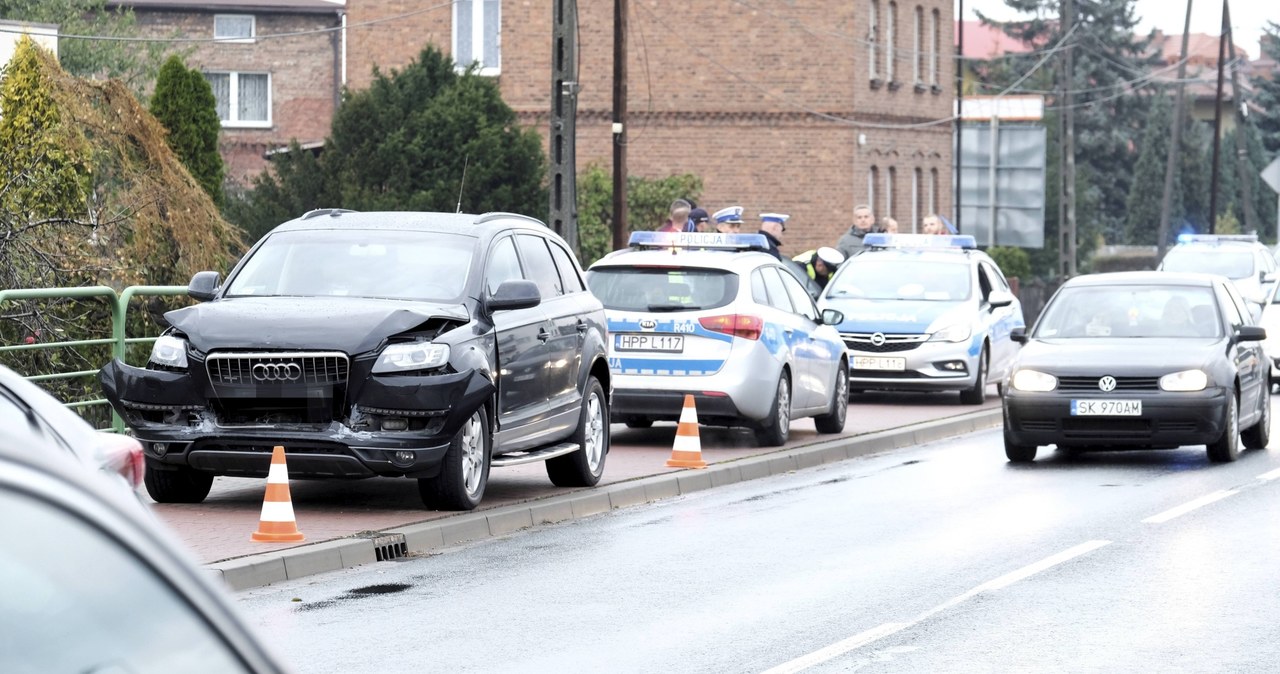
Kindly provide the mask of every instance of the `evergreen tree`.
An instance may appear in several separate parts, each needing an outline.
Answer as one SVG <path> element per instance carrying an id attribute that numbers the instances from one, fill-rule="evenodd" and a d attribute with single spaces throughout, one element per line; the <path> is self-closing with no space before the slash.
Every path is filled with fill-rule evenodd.
<path id="1" fill-rule="evenodd" d="M 168 131 L 167 143 L 198 183 L 215 203 L 221 203 L 223 196 L 222 184 L 225 173 L 223 162 L 218 150 L 218 138 L 221 127 L 216 110 L 216 100 L 209 83 L 199 71 L 187 68 L 179 56 L 170 57 L 160 69 L 151 101 L 151 112 Z"/>
<path id="2" fill-rule="evenodd" d="M 1175 241 L 1178 233 L 1208 233 L 1209 190 L 1211 182 L 1212 141 L 1213 133 L 1211 126 L 1207 123 L 1190 119 L 1188 114 L 1187 125 L 1183 130 L 1182 145 L 1179 156 L 1176 192 L 1181 207 L 1171 212 L 1169 243 Z"/>
<path id="3" fill-rule="evenodd" d="M 226 217 L 255 232 L 267 221 L 283 222 L 282 212 L 293 218 L 302 213 L 298 206 L 351 208 L 356 210 L 509 211 L 546 219 L 545 158 L 539 133 L 519 126 L 514 112 L 501 98 L 496 82 L 470 72 L 457 74 L 450 59 L 433 47 L 427 47 L 414 62 L 388 76 L 376 70 L 369 90 L 346 92 L 318 161 L 313 167 L 299 150 L 275 159 L 275 175 L 263 174 L 240 203 L 227 206 Z"/>
<path id="4" fill-rule="evenodd" d="M 1254 102 L 1261 111 L 1254 121 L 1258 129 L 1264 154 L 1268 163 L 1273 158 L 1280 155 L 1280 72 L 1258 72 L 1251 81 L 1255 93 Z M 1268 21 L 1262 43 L 1263 55 L 1269 57 L 1275 62 L 1280 62 L 1280 24 Z"/>
<path id="5" fill-rule="evenodd" d="M 1146 245 L 1156 241 L 1161 214 L 1162 200 L 1172 118 L 1171 106 L 1166 96 L 1156 96 L 1148 116 L 1137 162 L 1133 172 L 1133 178 L 1125 211 L 1125 236 L 1122 242 L 1132 245 Z M 1179 212 L 1180 204 L 1175 200 L 1171 213 Z"/>
<path id="6" fill-rule="evenodd" d="M 1241 222 L 1241 227 L 1247 229 L 1246 217 L 1236 155 L 1236 133 L 1244 132 L 1247 158 L 1245 170 L 1251 192 L 1255 217 L 1259 235 L 1275 233 L 1275 218 L 1276 194 L 1262 179 L 1260 173 L 1266 167 L 1268 160 L 1263 149 L 1261 136 L 1256 125 L 1247 117 L 1245 123 L 1225 134 L 1221 142 L 1219 201 L 1220 215 L 1230 209 Z"/>

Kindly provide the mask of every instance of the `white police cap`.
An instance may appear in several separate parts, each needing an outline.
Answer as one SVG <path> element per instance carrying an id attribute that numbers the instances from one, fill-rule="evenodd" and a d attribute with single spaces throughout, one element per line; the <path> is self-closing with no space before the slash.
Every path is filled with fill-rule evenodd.
<path id="1" fill-rule="evenodd" d="M 777 213 L 760 213 L 760 219 L 764 222 L 776 222 L 785 225 L 786 221 L 790 218 L 790 215 Z"/>
<path id="2" fill-rule="evenodd" d="M 845 256 L 841 252 L 834 248 L 830 247 L 820 247 L 816 252 L 818 259 L 831 268 L 837 267 L 845 261 Z"/>
<path id="3" fill-rule="evenodd" d="M 744 209 L 740 206 L 732 206 L 718 210 L 713 216 L 715 223 L 742 223 L 742 213 Z"/>

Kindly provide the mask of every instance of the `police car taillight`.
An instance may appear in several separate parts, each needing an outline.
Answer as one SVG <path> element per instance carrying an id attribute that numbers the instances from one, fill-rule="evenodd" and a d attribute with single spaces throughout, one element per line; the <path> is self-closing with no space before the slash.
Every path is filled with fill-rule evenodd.
<path id="1" fill-rule="evenodd" d="M 763 326 L 763 319 L 757 316 L 741 314 L 724 315 L 704 317 L 699 319 L 700 324 L 706 329 L 711 331 L 757 341 L 761 334 Z"/>

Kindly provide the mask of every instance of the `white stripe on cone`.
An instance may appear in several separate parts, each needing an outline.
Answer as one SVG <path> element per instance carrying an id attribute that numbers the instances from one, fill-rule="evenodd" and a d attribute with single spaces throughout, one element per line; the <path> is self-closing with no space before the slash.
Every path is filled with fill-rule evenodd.
<path id="1" fill-rule="evenodd" d="M 271 463 L 267 480 L 268 483 L 283 484 L 288 484 L 289 481 L 287 473 L 287 468 L 286 464 L 280 463 Z"/>
<path id="2" fill-rule="evenodd" d="M 261 521 L 272 522 L 295 522 L 295 517 L 291 502 L 264 501 L 260 517 Z"/>
<path id="3" fill-rule="evenodd" d="M 676 435 L 673 445 L 673 451 L 684 451 L 700 453 L 700 440 L 698 436 L 694 436 Z"/>
<path id="4" fill-rule="evenodd" d="M 678 423 L 684 424 L 685 423 L 698 424 L 695 406 L 684 406 Z"/>

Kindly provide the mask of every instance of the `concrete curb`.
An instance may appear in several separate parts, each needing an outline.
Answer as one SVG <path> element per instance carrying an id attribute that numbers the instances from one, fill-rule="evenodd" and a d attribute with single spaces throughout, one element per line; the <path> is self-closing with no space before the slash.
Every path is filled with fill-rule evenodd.
<path id="1" fill-rule="evenodd" d="M 344 538 L 208 564 L 203 568 L 234 591 L 238 591 L 411 554 L 431 553 L 472 541 L 501 536 L 536 526 L 589 517 L 597 514 L 709 489 L 934 441 L 998 426 L 1001 422 L 1001 409 L 995 408 L 884 431 L 838 438 L 786 450 L 711 465 L 706 469 L 666 473 L 497 508 L 470 512 L 422 523 L 388 529 L 368 536 Z"/>

